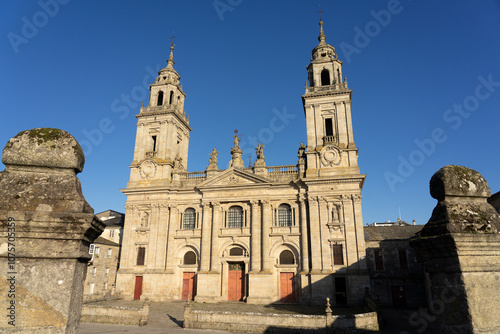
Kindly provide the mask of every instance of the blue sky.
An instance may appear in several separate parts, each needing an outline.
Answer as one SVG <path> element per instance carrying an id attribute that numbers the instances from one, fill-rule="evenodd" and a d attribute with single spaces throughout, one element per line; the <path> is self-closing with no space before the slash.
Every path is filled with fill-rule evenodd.
<path id="1" fill-rule="evenodd" d="M 215 145 L 219 152 L 219 169 L 230 161 L 233 131 L 237 128 L 243 140 L 256 136 L 264 145 L 267 166 L 296 164 L 299 144 L 306 141 L 305 122 L 301 100 L 307 75 L 306 68 L 319 34 L 317 4 L 310 1 L 260 1 L 240 0 L 174 1 L 110 1 L 44 0 L 37 1 L 3 1 L 0 17 L 1 63 L 0 93 L 3 119 L 0 125 L 0 141 L 3 145 L 20 131 L 37 127 L 60 127 L 75 136 L 87 152 L 84 172 L 79 174 L 86 199 L 97 212 L 109 209 L 124 211 L 125 197 L 119 190 L 126 187 L 133 154 L 137 115 L 141 101 L 148 102 L 147 89 L 158 68 L 166 66 L 172 32 L 176 35 L 174 57 L 187 96 L 185 106 L 193 129 L 190 140 L 188 171 L 200 171 L 206 168 L 211 150 Z M 353 93 L 352 112 L 355 142 L 359 149 L 359 166 L 367 176 L 363 191 L 363 214 L 365 223 L 397 219 L 399 206 L 403 220 L 425 224 L 435 204 L 428 191 L 428 182 L 435 171 L 448 164 L 464 165 L 481 172 L 494 192 L 500 191 L 500 175 L 498 171 L 498 129 L 500 122 L 500 2 L 491 0 L 477 2 L 416 0 L 386 1 L 325 1 L 321 2 L 327 42 L 335 47 Z M 277 112 L 291 114 L 280 131 L 266 131 Z M 246 145 L 245 155 L 256 155 L 252 145 Z"/>

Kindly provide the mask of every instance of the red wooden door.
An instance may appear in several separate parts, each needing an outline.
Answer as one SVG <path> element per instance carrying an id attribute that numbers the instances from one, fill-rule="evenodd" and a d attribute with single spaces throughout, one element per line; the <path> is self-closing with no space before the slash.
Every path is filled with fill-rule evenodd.
<path id="1" fill-rule="evenodd" d="M 139 300 L 142 293 L 142 287 L 143 277 L 141 276 L 136 276 L 135 283 L 134 296 L 134 300 Z"/>
<path id="2" fill-rule="evenodd" d="M 243 271 L 244 263 L 230 263 L 229 266 L 228 289 L 228 300 L 232 300 L 237 301 L 243 300 L 244 294 L 244 269 Z"/>
<path id="3" fill-rule="evenodd" d="M 280 283 L 281 297 L 281 301 L 287 303 L 294 303 L 295 301 L 294 280 L 294 274 L 292 273 L 280 273 Z"/>
<path id="4" fill-rule="evenodd" d="M 194 300 L 195 290 L 195 273 L 193 272 L 184 272 L 183 275 L 182 297 L 182 300 L 187 300 L 188 298 L 188 294 L 190 300 Z"/>
<path id="5" fill-rule="evenodd" d="M 393 307 L 398 308 L 406 308 L 407 306 L 406 294 L 405 291 L 404 286 L 392 286 L 392 291 Z"/>

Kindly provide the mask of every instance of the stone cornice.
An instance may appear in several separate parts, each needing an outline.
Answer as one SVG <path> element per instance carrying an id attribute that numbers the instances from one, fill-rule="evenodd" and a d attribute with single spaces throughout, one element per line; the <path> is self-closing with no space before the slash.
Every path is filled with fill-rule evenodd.
<path id="1" fill-rule="evenodd" d="M 352 94 L 352 90 L 348 89 L 344 89 L 340 90 L 329 90 L 314 92 L 309 92 L 301 96 L 304 101 L 307 98 L 312 98 L 316 97 L 329 96 L 344 95 L 348 94 L 351 99 Z"/>
<path id="2" fill-rule="evenodd" d="M 329 177 L 307 178 L 302 178 L 300 181 L 304 182 L 304 184 L 309 185 L 317 184 L 338 183 L 355 183 L 359 182 L 364 183 L 365 177 L 366 179 L 366 174 L 360 174 L 358 175 L 347 176 Z"/>
<path id="3" fill-rule="evenodd" d="M 188 120 L 184 117 L 180 117 L 179 113 L 177 112 L 173 109 L 166 109 L 161 110 L 153 111 L 148 111 L 142 112 L 134 116 L 139 119 L 154 116 L 167 115 L 165 116 L 171 115 L 173 116 L 190 131 L 192 131 L 192 129 L 189 125 Z"/>

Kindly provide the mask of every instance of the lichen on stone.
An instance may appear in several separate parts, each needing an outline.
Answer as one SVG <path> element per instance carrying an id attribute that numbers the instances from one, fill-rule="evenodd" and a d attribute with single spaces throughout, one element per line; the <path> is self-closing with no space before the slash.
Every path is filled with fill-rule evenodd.
<path id="1" fill-rule="evenodd" d="M 421 232 L 422 236 L 438 235 L 448 233 L 500 233 L 500 217 L 494 208 L 487 202 L 487 198 L 491 195 L 490 189 L 485 179 L 478 172 L 463 166 L 448 165 L 437 171 L 432 177 L 430 183 L 430 191 L 432 196 L 438 200 L 438 204 L 435 208 L 429 221 Z"/>
<path id="2" fill-rule="evenodd" d="M 25 166 L 31 166 L 57 168 L 69 168 L 74 169 L 77 173 L 82 171 L 84 163 L 84 154 L 82 148 L 73 136 L 67 132 L 63 130 L 51 128 L 37 128 L 29 130 L 21 131 L 7 143 L 3 151 L 3 155 L 2 160 L 7 167 L 10 165 Z"/>

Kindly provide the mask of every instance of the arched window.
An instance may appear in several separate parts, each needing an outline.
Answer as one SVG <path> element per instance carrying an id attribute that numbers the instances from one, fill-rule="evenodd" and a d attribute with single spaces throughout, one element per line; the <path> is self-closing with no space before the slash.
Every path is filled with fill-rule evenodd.
<path id="1" fill-rule="evenodd" d="M 278 208 L 278 226 L 292 226 L 292 211 L 290 205 L 286 204 L 281 204 Z"/>
<path id="2" fill-rule="evenodd" d="M 327 69 L 323 69 L 323 71 L 321 73 L 321 85 L 324 86 L 329 85 L 331 84 L 330 75 L 329 71 Z"/>
<path id="3" fill-rule="evenodd" d="M 189 230 L 191 229 L 195 229 L 195 223 L 196 213 L 194 209 L 193 208 L 189 208 L 185 210 L 183 220 L 183 229 Z"/>
<path id="4" fill-rule="evenodd" d="M 294 256 L 292 252 L 288 250 L 285 250 L 281 252 L 279 259 L 279 263 L 282 265 L 291 265 L 295 264 L 295 261 Z"/>
<path id="5" fill-rule="evenodd" d="M 239 247 L 232 247 L 234 248 L 230 249 L 229 254 L 231 256 L 243 256 L 244 254 L 243 249 Z"/>
<path id="6" fill-rule="evenodd" d="M 184 259 L 183 264 L 186 265 L 192 265 L 196 264 L 196 255 L 193 251 L 189 251 L 184 255 Z"/>
<path id="7" fill-rule="evenodd" d="M 243 211 L 242 207 L 238 206 L 233 206 L 229 208 L 228 213 L 228 225 L 227 223 L 228 228 L 239 228 L 243 227 Z"/>
<path id="8" fill-rule="evenodd" d="M 341 80 L 340 72 L 338 68 L 337 69 L 337 81 L 339 85 L 342 81 Z"/>
<path id="9" fill-rule="evenodd" d="M 171 105 L 173 101 L 174 92 L 172 91 L 170 91 L 169 105 L 170 104 Z"/>
<path id="10" fill-rule="evenodd" d="M 163 98 L 164 96 L 163 91 L 159 91 L 158 96 L 157 102 L 157 106 L 161 106 L 163 103 Z"/>
<path id="11" fill-rule="evenodd" d="M 177 97 L 177 102 L 175 103 L 179 104 L 180 102 L 180 96 Z"/>

